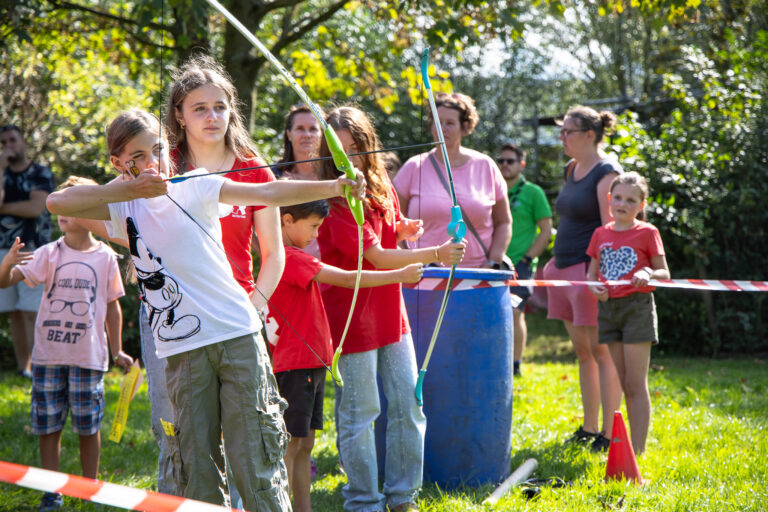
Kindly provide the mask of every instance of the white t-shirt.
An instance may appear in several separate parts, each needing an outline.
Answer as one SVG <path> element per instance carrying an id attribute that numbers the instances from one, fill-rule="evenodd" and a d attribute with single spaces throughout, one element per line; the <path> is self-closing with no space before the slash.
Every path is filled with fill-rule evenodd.
<path id="1" fill-rule="evenodd" d="M 223 250 L 219 217 L 227 215 L 231 209 L 219 204 L 219 192 L 226 179 L 219 176 L 206 176 L 168 185 L 168 195 L 149 199 L 141 199 L 109 205 L 111 220 L 107 225 L 110 236 L 127 240 L 137 274 L 139 289 L 154 336 L 157 356 L 162 358 L 259 331 L 261 322 L 246 293 L 233 277 L 232 269 Z M 192 171 L 186 174 L 206 174 L 205 169 Z M 217 241 L 212 240 L 203 229 Z"/>
<path id="2" fill-rule="evenodd" d="M 18 268 L 30 286 L 44 283 L 44 293 L 35 324 L 35 339 L 31 362 L 38 365 L 67 365 L 102 371 L 106 371 L 108 367 L 108 354 L 105 321 L 108 303 L 125 295 L 115 252 L 100 241 L 95 249 L 83 251 L 70 248 L 62 238 L 36 249 L 32 260 Z"/>

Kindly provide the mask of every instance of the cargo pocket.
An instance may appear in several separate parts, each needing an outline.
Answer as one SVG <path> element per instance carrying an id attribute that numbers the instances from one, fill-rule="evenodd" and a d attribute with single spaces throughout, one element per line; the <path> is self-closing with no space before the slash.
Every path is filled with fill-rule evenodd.
<path id="1" fill-rule="evenodd" d="M 257 410 L 261 435 L 266 461 L 272 464 L 279 462 L 285 454 L 290 436 L 287 432 L 281 412 L 280 403 L 278 402 L 267 407 L 267 411 Z"/>
<path id="2" fill-rule="evenodd" d="M 183 460 L 181 453 L 179 438 L 180 431 L 177 425 L 164 422 L 163 428 L 166 429 L 165 436 L 165 442 L 167 443 L 168 459 L 173 480 L 177 489 L 182 492 L 186 487 L 188 482 L 185 474 Z M 173 433 L 169 436 L 168 432 L 168 428 L 173 429 Z"/>
<path id="3" fill-rule="evenodd" d="M 277 483 L 269 488 L 259 491 L 254 491 L 253 496 L 255 503 L 249 508 L 253 510 L 275 512 L 283 512 L 286 510 L 291 510 L 290 500 L 284 487 Z M 253 505 L 257 506 L 254 509 Z"/>

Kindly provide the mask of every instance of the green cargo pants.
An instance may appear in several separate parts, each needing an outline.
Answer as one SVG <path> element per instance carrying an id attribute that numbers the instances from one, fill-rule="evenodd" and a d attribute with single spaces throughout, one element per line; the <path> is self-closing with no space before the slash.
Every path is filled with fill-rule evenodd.
<path id="1" fill-rule="evenodd" d="M 227 497 L 222 442 L 222 433 L 235 482 L 246 510 L 283 512 L 291 510 L 287 487 L 286 470 L 282 459 L 289 439 L 281 414 L 287 405 L 280 397 L 266 350 L 258 334 L 250 334 L 168 357 L 166 372 L 169 395 L 174 408 L 176 435 L 180 454 L 178 484 L 183 496 L 225 506 Z"/>

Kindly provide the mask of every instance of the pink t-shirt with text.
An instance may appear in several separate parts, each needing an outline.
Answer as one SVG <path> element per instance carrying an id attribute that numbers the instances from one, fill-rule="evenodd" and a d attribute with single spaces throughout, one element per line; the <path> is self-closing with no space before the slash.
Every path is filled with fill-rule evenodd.
<path id="1" fill-rule="evenodd" d="M 441 245 L 449 238 L 447 231 L 452 203 L 450 194 L 442 184 L 436 173 L 429 155 L 435 152 L 413 156 L 403 166 L 394 178 L 393 182 L 400 196 L 408 199 L 408 208 L 404 216 L 414 219 L 422 219 L 424 223 L 424 235 L 415 242 L 408 242 L 411 248 L 427 247 Z M 470 154 L 469 162 L 459 167 L 452 167 L 454 187 L 458 202 L 478 233 L 486 248 L 490 247 L 493 235 L 492 208 L 497 201 L 506 198 L 507 190 L 506 182 L 493 159 L 479 152 L 466 148 L 462 149 Z M 477 268 L 485 265 L 487 258 L 480 244 L 468 230 L 466 235 L 467 247 L 461 267 Z M 440 171 L 448 183 L 445 166 L 436 158 Z"/>
<path id="2" fill-rule="evenodd" d="M 105 321 L 108 303 L 125 295 L 119 272 L 116 253 L 100 241 L 93 250 L 81 251 L 70 248 L 61 238 L 37 249 L 31 261 L 18 267 L 29 286 L 44 284 L 44 291 L 36 321 L 32 363 L 39 365 L 67 365 L 102 371 L 108 370 L 108 350 L 105 329 Z"/>

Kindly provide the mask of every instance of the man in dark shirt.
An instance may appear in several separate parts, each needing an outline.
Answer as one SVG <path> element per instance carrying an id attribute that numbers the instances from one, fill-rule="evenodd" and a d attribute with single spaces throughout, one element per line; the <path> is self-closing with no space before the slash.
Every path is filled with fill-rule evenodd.
<path id="1" fill-rule="evenodd" d="M 0 258 L 4 257 L 17 236 L 25 244 L 24 250 L 30 252 L 50 241 L 50 217 L 46 209 L 46 197 L 55 189 L 52 171 L 46 166 L 32 162 L 27 155 L 26 144 L 20 128 L 14 125 L 0 127 L 0 213 Z M 0 291 L 0 313 L 10 312 L 10 326 L 19 373 L 31 379 L 31 355 L 34 337 L 34 325 L 44 286 L 32 288 L 22 281 L 14 286 Z"/>

